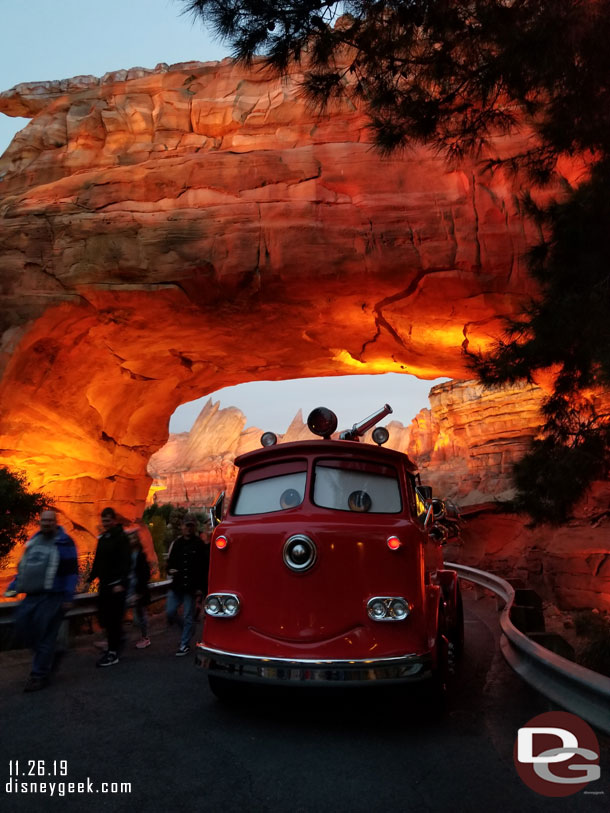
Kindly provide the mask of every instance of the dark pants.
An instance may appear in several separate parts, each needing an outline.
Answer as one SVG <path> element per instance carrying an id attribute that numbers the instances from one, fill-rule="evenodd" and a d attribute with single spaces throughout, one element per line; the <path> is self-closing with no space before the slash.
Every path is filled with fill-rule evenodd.
<path id="1" fill-rule="evenodd" d="M 114 592 L 112 587 L 101 587 L 99 591 L 98 608 L 98 615 L 100 623 L 106 630 L 108 641 L 108 651 L 120 652 L 122 641 L 122 622 L 125 611 L 126 597 L 126 591 Z"/>
<path id="2" fill-rule="evenodd" d="M 21 603 L 18 609 L 15 621 L 17 635 L 25 644 L 34 650 L 34 655 L 31 672 L 32 677 L 47 677 L 52 669 L 56 643 L 58 634 L 64 615 L 63 604 L 65 600 L 63 593 L 44 593 L 35 595 L 27 595 Z"/>

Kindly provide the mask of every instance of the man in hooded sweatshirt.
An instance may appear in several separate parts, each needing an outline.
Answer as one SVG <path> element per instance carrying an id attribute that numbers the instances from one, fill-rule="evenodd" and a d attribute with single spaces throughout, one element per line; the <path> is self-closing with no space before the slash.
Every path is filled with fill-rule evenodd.
<path id="1" fill-rule="evenodd" d="M 9 598 L 21 592 L 27 594 L 18 607 L 15 621 L 17 636 L 33 649 L 34 654 L 30 676 L 24 687 L 24 691 L 30 692 L 42 689 L 47 685 L 54 665 L 55 651 L 58 634 L 65 612 L 71 607 L 78 576 L 76 545 L 62 527 L 58 526 L 55 510 L 45 510 L 40 515 L 39 521 L 40 529 L 26 544 L 16 575 L 5 594 Z"/>

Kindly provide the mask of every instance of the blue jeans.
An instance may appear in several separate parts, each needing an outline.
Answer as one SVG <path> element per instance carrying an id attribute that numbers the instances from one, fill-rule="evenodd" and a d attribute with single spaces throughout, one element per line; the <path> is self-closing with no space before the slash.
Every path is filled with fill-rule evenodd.
<path id="1" fill-rule="evenodd" d="M 184 647 L 188 645 L 193 633 L 194 623 L 195 595 L 188 593 L 182 594 L 170 589 L 167 597 L 166 614 L 169 625 L 176 623 L 181 627 L 182 631 L 180 646 Z M 184 605 L 182 618 L 179 616 L 178 611 L 181 605 Z"/>
<path id="2" fill-rule="evenodd" d="M 44 593 L 35 595 L 27 595 L 21 603 L 17 611 L 16 622 L 16 629 L 19 636 L 27 646 L 31 647 L 34 651 L 31 675 L 37 677 L 47 677 L 52 669 L 57 637 L 64 615 L 63 604 L 65 600 L 63 593 Z"/>

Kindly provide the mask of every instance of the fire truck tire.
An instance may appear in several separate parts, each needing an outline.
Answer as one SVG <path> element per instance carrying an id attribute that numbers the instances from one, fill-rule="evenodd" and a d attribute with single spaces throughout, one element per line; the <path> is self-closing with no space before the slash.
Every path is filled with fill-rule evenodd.
<path id="1" fill-rule="evenodd" d="M 450 665 L 454 667 L 462 658 L 464 647 L 464 618 L 463 603 L 461 593 L 458 585 L 456 597 L 455 619 L 448 636 L 452 647 L 452 655 L 454 663 Z"/>
<path id="2" fill-rule="evenodd" d="M 434 700 L 439 703 L 439 706 L 444 706 L 450 686 L 452 668 L 451 670 L 452 646 L 448 632 L 445 612 L 443 606 L 439 608 L 437 637 L 436 642 L 436 664 L 432 673 L 430 688 Z"/>

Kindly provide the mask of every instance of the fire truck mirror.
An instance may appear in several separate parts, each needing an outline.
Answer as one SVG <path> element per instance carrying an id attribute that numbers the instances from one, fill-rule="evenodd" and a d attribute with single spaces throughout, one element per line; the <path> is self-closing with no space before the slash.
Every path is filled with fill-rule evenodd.
<path id="1" fill-rule="evenodd" d="M 424 501 L 432 499 L 432 487 L 428 486 L 418 485 L 417 490 L 421 497 Z"/>
<path id="2" fill-rule="evenodd" d="M 210 509 L 209 508 L 210 522 L 213 530 L 221 521 L 224 507 L 225 492 L 223 491 L 218 494 L 214 503 Z"/>

